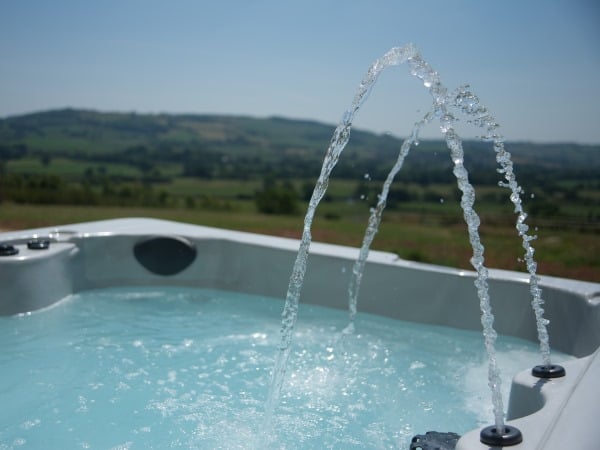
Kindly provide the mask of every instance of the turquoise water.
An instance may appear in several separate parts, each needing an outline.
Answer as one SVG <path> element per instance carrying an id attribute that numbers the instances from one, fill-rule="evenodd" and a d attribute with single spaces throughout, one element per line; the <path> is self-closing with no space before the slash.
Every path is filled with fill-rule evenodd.
<path id="1" fill-rule="evenodd" d="M 207 448 L 407 448 L 412 436 L 429 430 L 463 432 L 492 421 L 486 371 L 487 367 L 481 333 L 403 322 L 361 313 L 356 318 L 357 335 L 349 336 L 340 334 L 347 324 L 347 312 L 301 304 L 287 376 L 273 426 L 265 426 L 263 413 L 279 338 L 282 300 L 211 290 L 154 287 L 98 290 L 74 295 L 53 308 L 28 315 L 0 318 L 0 449 L 17 448 L 73 449 L 78 448 L 124 449 Z M 505 372 L 506 390 L 512 374 L 538 363 L 537 345 L 517 339 L 500 337 L 498 342 L 499 364 Z"/>

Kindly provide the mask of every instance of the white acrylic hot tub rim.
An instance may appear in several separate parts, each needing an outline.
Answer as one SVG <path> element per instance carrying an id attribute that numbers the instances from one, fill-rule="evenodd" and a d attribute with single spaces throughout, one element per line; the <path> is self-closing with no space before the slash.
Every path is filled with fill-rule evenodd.
<path id="1" fill-rule="evenodd" d="M 600 370 L 600 349 L 591 355 L 566 363 L 567 377 L 559 379 L 543 381 L 531 376 L 528 371 L 517 374 L 513 380 L 509 409 L 514 417 L 521 417 L 506 423 L 518 427 L 522 431 L 524 438 L 523 443 L 510 447 L 516 450 L 531 449 L 596 448 L 600 443 L 594 431 L 594 423 L 600 415 L 600 388 L 596 382 L 597 374 Z M 0 279 L 5 286 L 10 280 L 3 279 L 2 272 L 9 264 L 26 269 L 28 263 L 38 264 L 36 259 L 45 259 L 44 252 L 27 250 L 25 243 L 33 237 L 50 237 L 60 248 L 61 242 L 67 246 L 66 259 L 77 253 L 78 249 L 69 242 L 81 242 L 87 238 L 127 236 L 181 236 L 192 239 L 219 240 L 296 253 L 299 241 L 292 239 L 274 237 L 153 219 L 133 218 L 93 222 L 4 233 L 0 233 L 0 242 L 12 242 L 22 251 L 19 255 L 0 258 Z M 409 268 L 421 272 L 447 275 L 451 278 L 472 278 L 473 272 L 402 260 L 394 254 L 374 251 L 369 255 L 369 263 L 379 264 L 383 267 Z M 593 308 L 595 318 L 600 316 L 600 284 L 550 277 L 542 277 L 542 288 L 554 288 L 564 292 L 578 295 Z M 357 249 L 348 247 L 313 242 L 310 255 L 325 255 L 351 263 L 357 257 Z M 518 272 L 490 269 L 490 280 L 520 284 L 527 283 L 528 275 Z M 456 449 L 465 450 L 490 448 L 479 441 L 479 430 L 474 430 L 462 437 Z M 0 304 L 6 300 L 0 296 Z M 57 277 L 52 273 L 49 279 Z M 279 297 L 286 295 L 284 290 Z"/>

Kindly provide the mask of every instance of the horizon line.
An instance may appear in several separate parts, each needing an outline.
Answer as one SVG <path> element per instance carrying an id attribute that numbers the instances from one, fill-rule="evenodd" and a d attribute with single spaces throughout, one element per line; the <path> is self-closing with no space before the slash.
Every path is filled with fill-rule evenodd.
<path id="1" fill-rule="evenodd" d="M 129 115 L 152 116 L 201 116 L 245 118 L 261 120 L 265 120 L 280 119 L 295 122 L 308 122 L 320 125 L 332 127 L 332 134 L 338 124 L 328 122 L 313 118 L 308 118 L 292 117 L 281 114 L 257 115 L 242 113 L 192 112 L 152 111 L 106 109 L 86 107 L 62 106 L 0 116 L 0 121 L 8 120 L 32 115 L 66 111 L 88 112 L 100 114 L 114 114 Z M 600 142 L 585 142 L 574 140 L 559 140 L 549 141 L 537 140 L 532 138 L 526 139 L 510 139 L 505 136 L 503 141 L 515 144 L 558 145 L 576 145 L 593 147 L 600 146 Z M 369 133 L 378 136 L 389 136 L 395 139 L 404 140 L 406 136 L 400 136 L 391 132 L 384 132 L 376 131 L 364 128 L 356 128 L 353 126 L 354 131 Z M 418 140 L 422 141 L 445 141 L 441 135 L 439 138 L 432 137 L 422 138 Z M 461 139 L 464 141 L 475 141 L 486 142 L 476 137 Z"/>

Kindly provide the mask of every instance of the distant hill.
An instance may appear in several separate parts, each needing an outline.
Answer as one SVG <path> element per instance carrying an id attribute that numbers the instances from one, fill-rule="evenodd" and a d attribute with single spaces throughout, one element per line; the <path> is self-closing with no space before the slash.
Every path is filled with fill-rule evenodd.
<path id="1" fill-rule="evenodd" d="M 219 115 L 188 115 L 119 113 L 71 109 L 62 109 L 0 119 L 0 160 L 28 157 L 53 158 L 61 157 L 82 161 L 123 163 L 141 167 L 166 163 L 183 164 L 185 175 L 211 177 L 250 177 L 272 173 L 282 177 L 316 177 L 335 125 L 273 117 L 264 119 L 248 117 Z M 517 170 L 526 176 L 547 177 L 560 172 L 560 178 L 593 178 L 600 174 L 600 145 L 509 143 L 506 148 L 513 154 Z M 383 179 L 396 157 L 402 141 L 389 135 L 381 135 L 354 129 L 350 142 L 334 174 L 343 178 L 355 178 L 367 173 L 373 178 Z M 403 177 L 447 181 L 452 179 L 451 164 L 443 141 L 422 141 L 406 160 Z M 468 167 L 476 169 L 474 177 L 481 182 L 496 182 L 495 162 L 490 144 L 468 140 L 464 145 Z"/>

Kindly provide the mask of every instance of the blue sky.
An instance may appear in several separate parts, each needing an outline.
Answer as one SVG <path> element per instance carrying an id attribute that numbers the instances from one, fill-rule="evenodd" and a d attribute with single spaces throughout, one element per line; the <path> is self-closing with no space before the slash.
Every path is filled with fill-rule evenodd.
<path id="1" fill-rule="evenodd" d="M 450 89 L 468 82 L 501 125 L 501 131 L 507 139 L 543 142 L 570 141 L 600 144 L 600 3 L 596 0 L 430 0 L 426 1 L 388 0 L 213 0 L 111 0 L 95 1 L 67 0 L 0 1 L 0 117 L 62 107 L 90 108 L 105 111 L 238 114 L 264 117 L 273 115 L 322 121 L 335 125 L 350 104 L 356 88 L 371 62 L 394 46 L 414 43 Z M 356 120 L 356 127 L 405 136 L 430 104 L 427 91 L 401 66 L 385 71 Z M 424 132 L 424 137 L 440 137 L 438 130 L 432 126 Z M 464 126 L 463 137 L 474 137 L 478 132 Z"/>

